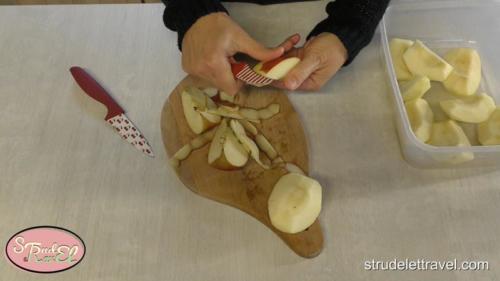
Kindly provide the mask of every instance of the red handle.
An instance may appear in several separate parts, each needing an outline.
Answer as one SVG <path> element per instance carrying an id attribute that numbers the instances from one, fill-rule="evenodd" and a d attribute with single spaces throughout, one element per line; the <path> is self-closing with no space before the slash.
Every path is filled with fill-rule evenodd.
<path id="1" fill-rule="evenodd" d="M 117 115 L 124 113 L 124 111 L 98 82 L 83 69 L 75 66 L 70 68 L 71 73 L 77 83 L 82 89 L 86 94 L 107 107 L 108 112 L 105 118 L 107 120 Z"/>
<path id="2" fill-rule="evenodd" d="M 231 64 L 231 69 L 234 76 L 236 77 L 247 65 L 246 63 L 236 62 L 232 63 Z"/>

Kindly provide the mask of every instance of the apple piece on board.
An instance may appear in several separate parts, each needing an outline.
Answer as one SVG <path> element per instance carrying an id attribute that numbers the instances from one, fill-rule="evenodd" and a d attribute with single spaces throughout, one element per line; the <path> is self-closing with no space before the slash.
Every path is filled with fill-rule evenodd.
<path id="1" fill-rule="evenodd" d="M 440 106 L 447 115 L 452 119 L 458 121 L 469 123 L 478 123 L 485 122 L 490 116 L 496 108 L 494 100 L 489 96 L 485 94 L 482 94 L 473 96 L 459 99 L 444 100 L 440 102 Z"/>
<path id="2" fill-rule="evenodd" d="M 218 93 L 219 92 L 217 88 L 209 87 L 208 88 L 204 88 L 203 91 L 205 94 L 211 98 L 215 97 Z"/>
<path id="3" fill-rule="evenodd" d="M 408 116 L 412 130 L 416 136 L 419 140 L 425 143 L 429 140 L 431 134 L 432 124 L 434 120 L 434 115 L 427 101 L 423 99 L 415 99 L 405 103 L 405 106 Z"/>
<path id="4" fill-rule="evenodd" d="M 408 80 L 412 79 L 413 75 L 409 70 L 403 58 L 403 54 L 405 53 L 408 48 L 412 46 L 414 42 L 410 40 L 395 38 L 390 41 L 390 51 L 394 69 L 398 80 Z"/>
<path id="5" fill-rule="evenodd" d="M 488 120 L 484 122 L 479 124 L 477 128 L 479 142 L 483 145 L 500 145 L 500 107 L 497 107 L 491 115 Z"/>
<path id="6" fill-rule="evenodd" d="M 427 76 L 430 80 L 435 81 L 443 81 L 449 76 L 453 69 L 453 67 L 431 50 L 420 41 L 418 40 L 410 47 L 409 47 L 403 55 L 403 58 L 408 68 L 412 74 L 417 75 Z"/>
<path id="7" fill-rule="evenodd" d="M 247 151 L 243 145 L 239 142 L 231 128 L 227 124 L 226 118 L 224 119 L 217 129 L 209 149 L 208 158 L 208 163 L 217 168 L 223 170 L 232 170 L 240 168 L 244 166 L 248 160 L 249 156 Z"/>
<path id="8" fill-rule="evenodd" d="M 444 87 L 449 91 L 460 96 L 470 96 L 475 94 L 479 87 L 481 80 L 481 62 L 479 54 L 476 50 L 469 48 L 455 48 L 445 54 L 444 58 L 454 69 L 448 77 L 443 83 Z"/>
<path id="9" fill-rule="evenodd" d="M 401 84 L 401 92 L 403 99 L 405 102 L 411 100 L 421 98 L 431 87 L 430 79 L 424 76 L 416 76 L 410 81 Z"/>
<path id="10" fill-rule="evenodd" d="M 232 119 L 230 122 L 230 126 L 238 140 L 242 143 L 245 148 L 250 155 L 261 167 L 265 169 L 269 169 L 270 167 L 269 166 L 262 163 L 260 159 L 260 154 L 259 149 L 254 141 L 247 136 L 245 132 L 245 130 L 241 123 L 237 120 Z"/>
<path id="11" fill-rule="evenodd" d="M 322 189 L 319 183 L 315 180 L 304 175 L 296 173 L 288 173 L 280 178 L 274 187 L 268 200 L 268 210 L 271 223 L 274 227 L 283 232 L 288 233 L 297 233 L 303 231 L 313 224 L 319 215 L 321 210 L 322 193 Z"/>
<path id="12" fill-rule="evenodd" d="M 428 142 L 428 144 L 436 146 L 446 146 L 469 147 L 471 146 L 469 141 L 466 135 L 463 130 L 455 121 L 451 120 L 446 121 L 433 123 L 431 136 Z M 437 160 L 454 164 L 458 164 L 469 161 L 474 159 L 474 154 L 471 152 L 460 152 L 456 153 L 442 153 L 432 156 Z"/>
<path id="13" fill-rule="evenodd" d="M 199 134 L 210 128 L 216 126 L 221 120 L 220 116 L 215 115 L 208 113 L 201 113 L 197 110 L 205 110 L 208 108 L 216 108 L 215 103 L 206 95 L 200 90 L 193 87 L 189 88 L 181 93 L 181 100 L 183 108 L 184 115 L 189 126 L 194 133 Z"/>
<path id="14" fill-rule="evenodd" d="M 301 60 L 297 57 L 288 57 L 284 56 L 271 61 L 263 62 L 258 63 L 253 69 L 256 73 L 271 79 L 279 80 L 286 76 L 291 69 L 297 65 Z"/>

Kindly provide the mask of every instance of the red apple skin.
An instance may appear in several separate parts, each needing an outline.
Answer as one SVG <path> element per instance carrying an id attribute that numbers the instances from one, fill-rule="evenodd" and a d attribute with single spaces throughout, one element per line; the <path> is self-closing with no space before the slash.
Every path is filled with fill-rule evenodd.
<path id="1" fill-rule="evenodd" d="M 270 61 L 268 61 L 262 64 L 262 66 L 260 70 L 265 73 L 269 72 L 271 69 L 282 61 L 286 59 L 291 58 L 291 56 L 284 56 L 280 57 Z"/>

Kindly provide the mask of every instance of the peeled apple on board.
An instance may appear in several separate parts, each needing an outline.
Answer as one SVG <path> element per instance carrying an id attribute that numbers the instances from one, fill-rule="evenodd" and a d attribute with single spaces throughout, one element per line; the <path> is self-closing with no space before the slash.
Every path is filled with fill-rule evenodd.
<path id="1" fill-rule="evenodd" d="M 416 42 L 410 47 L 409 47 L 403 55 L 404 62 L 412 74 L 416 75 L 427 76 L 430 80 L 435 81 L 443 81 L 449 76 L 453 69 L 453 67 L 431 50 L 420 41 L 416 39 Z"/>
<path id="2" fill-rule="evenodd" d="M 216 115 L 211 114 L 206 112 L 199 112 L 199 110 L 212 109 L 218 108 L 211 98 L 199 89 L 194 87 L 191 87 L 181 93 L 181 101 L 183 108 L 184 115 L 188 124 L 188 125 L 195 134 L 199 134 L 210 128 L 215 126 L 221 121 L 221 117 Z"/>
<path id="3" fill-rule="evenodd" d="M 440 102 L 440 106 L 447 115 L 452 119 L 458 121 L 469 123 L 478 123 L 485 122 L 490 116 L 496 108 L 494 100 L 489 96 L 485 94 L 482 94 L 473 96 L 459 99 L 446 100 Z"/>
<path id="4" fill-rule="evenodd" d="M 268 210 L 270 219 L 273 226 L 279 230 L 286 233 L 297 233 L 303 231 L 313 224 L 319 215 L 321 210 L 322 192 L 321 185 L 315 180 L 299 173 L 288 173 L 280 178 L 274 187 L 268 200 Z"/>
<path id="5" fill-rule="evenodd" d="M 483 145 L 500 145 L 500 107 L 496 108 L 487 121 L 479 124 L 477 129 L 479 142 Z"/>
<path id="6" fill-rule="evenodd" d="M 390 41 L 390 48 L 391 56 L 396 75 L 398 80 L 408 80 L 412 79 L 413 75 L 409 70 L 403 58 L 403 55 L 409 47 L 413 45 L 414 41 L 396 38 L 395 38 Z"/>
<path id="7" fill-rule="evenodd" d="M 265 62 L 261 62 L 254 66 L 253 70 L 257 73 L 270 79 L 279 80 L 286 76 L 291 69 L 297 65 L 301 60 L 297 57 L 281 57 L 279 58 Z"/>
<path id="8" fill-rule="evenodd" d="M 466 147 L 470 147 L 471 145 L 466 135 L 463 130 L 455 121 L 451 120 L 446 120 L 448 121 L 433 123 L 431 137 L 428 142 L 428 144 L 436 146 L 449 146 Z M 474 156 L 472 152 L 463 152 L 459 153 L 445 154 L 440 155 L 442 159 L 441 160 L 452 163 L 457 164 L 472 160 Z"/>
<path id="9" fill-rule="evenodd" d="M 417 99 L 406 102 L 405 105 L 406 109 L 411 126 L 412 130 L 418 139 L 423 142 L 427 142 L 430 137 L 432 126 L 434 119 L 434 115 L 427 101 L 423 99 Z"/>
<path id="10" fill-rule="evenodd" d="M 416 76 L 410 81 L 406 82 L 401 85 L 401 92 L 403 99 L 405 102 L 411 100 L 421 98 L 431 87 L 430 79 L 424 76 Z"/>
<path id="11" fill-rule="evenodd" d="M 457 48 L 449 51 L 444 57 L 445 60 L 452 65 L 454 69 L 443 83 L 444 87 L 449 91 L 460 96 L 470 96 L 476 93 L 476 92 L 479 87 L 481 79 L 481 62 L 480 57 L 476 50 L 469 48 Z"/>

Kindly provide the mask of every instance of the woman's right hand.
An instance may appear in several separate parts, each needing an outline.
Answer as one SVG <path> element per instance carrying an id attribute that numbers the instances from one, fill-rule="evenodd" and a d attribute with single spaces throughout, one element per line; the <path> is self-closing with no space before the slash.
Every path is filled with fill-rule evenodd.
<path id="1" fill-rule="evenodd" d="M 226 13 L 213 13 L 200 18 L 189 28 L 184 37 L 182 43 L 182 66 L 185 71 L 190 74 L 204 79 L 212 83 L 213 86 L 218 88 L 231 95 L 236 94 L 242 86 L 241 81 L 235 79 L 231 71 L 231 65 L 232 57 L 237 53 L 244 53 L 259 61 L 268 61 L 282 56 L 285 52 L 293 47 L 300 39 L 299 35 L 294 35 L 289 38 L 279 46 L 275 48 L 266 48 L 256 41 L 237 24 Z"/>

